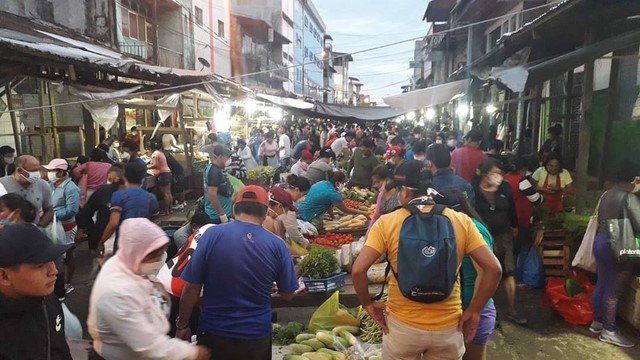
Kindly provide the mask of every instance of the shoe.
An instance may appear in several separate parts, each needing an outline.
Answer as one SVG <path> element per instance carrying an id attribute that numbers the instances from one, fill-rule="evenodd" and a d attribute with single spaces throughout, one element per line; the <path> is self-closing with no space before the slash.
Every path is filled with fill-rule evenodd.
<path id="1" fill-rule="evenodd" d="M 589 331 L 595 334 L 598 334 L 602 332 L 603 328 L 603 324 L 600 322 L 593 320 L 589 328 Z"/>
<path id="2" fill-rule="evenodd" d="M 516 313 L 516 315 L 508 313 L 507 312 L 506 316 L 508 319 L 518 325 L 525 326 L 527 325 L 527 319 L 522 317 L 519 317 Z"/>
<path id="3" fill-rule="evenodd" d="M 66 284 L 65 285 L 65 295 L 66 295 L 74 291 L 76 289 L 71 285 L 73 284 L 68 283 Z"/>
<path id="4" fill-rule="evenodd" d="M 184 205 L 180 204 L 177 204 L 173 206 L 172 209 L 175 210 L 182 210 L 184 209 Z"/>
<path id="5" fill-rule="evenodd" d="M 618 346 L 628 348 L 635 346 L 631 341 L 623 336 L 617 331 L 610 331 L 603 329 L 599 337 L 600 341 L 612 344 Z"/>

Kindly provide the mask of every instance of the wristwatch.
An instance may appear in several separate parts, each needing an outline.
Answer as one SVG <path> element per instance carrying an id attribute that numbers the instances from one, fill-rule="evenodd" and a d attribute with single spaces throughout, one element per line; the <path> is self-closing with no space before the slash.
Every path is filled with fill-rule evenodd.
<path id="1" fill-rule="evenodd" d="M 186 328 L 190 326 L 189 325 L 188 323 L 183 326 L 181 326 L 179 325 L 180 319 L 180 317 L 178 316 L 175 321 L 175 325 L 177 330 L 181 330 Z"/>

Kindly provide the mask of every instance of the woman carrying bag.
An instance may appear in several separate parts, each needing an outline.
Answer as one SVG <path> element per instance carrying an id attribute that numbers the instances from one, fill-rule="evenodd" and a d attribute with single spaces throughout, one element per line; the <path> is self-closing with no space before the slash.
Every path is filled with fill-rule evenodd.
<path id="1" fill-rule="evenodd" d="M 598 279 L 593 297 L 594 319 L 590 327 L 591 332 L 600 334 L 599 340 L 623 347 L 631 347 L 635 345 L 617 330 L 616 323 L 616 317 L 619 301 L 632 276 L 632 268 L 628 263 L 619 261 L 619 254 L 615 252 L 616 244 L 620 239 L 616 233 L 611 233 L 611 228 L 618 228 L 615 224 L 626 223 L 628 227 L 632 227 L 626 235 L 632 237 L 640 232 L 640 199 L 637 194 L 640 190 L 640 165 L 629 162 L 621 165 L 616 175 L 616 185 L 602 196 L 597 211 L 599 224 L 598 231 L 593 244 L 593 254 L 596 260 Z M 636 256 L 640 259 L 640 253 Z"/>

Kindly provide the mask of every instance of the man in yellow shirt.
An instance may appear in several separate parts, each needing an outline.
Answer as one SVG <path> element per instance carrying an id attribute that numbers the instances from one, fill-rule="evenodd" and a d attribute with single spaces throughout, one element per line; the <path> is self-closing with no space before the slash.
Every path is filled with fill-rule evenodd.
<path id="1" fill-rule="evenodd" d="M 389 293 L 387 305 L 372 300 L 368 291 L 367 270 L 381 255 L 386 253 L 393 269 L 398 269 L 398 251 L 400 234 L 403 222 L 411 213 L 405 209 L 400 209 L 391 213 L 381 216 L 370 231 L 364 248 L 353 266 L 352 274 L 354 286 L 360 301 L 366 311 L 383 329 L 383 358 L 398 360 L 441 359 L 462 359 L 465 350 L 464 342 L 473 340 L 478 325 L 481 311 L 498 286 L 501 276 L 501 266 L 468 216 L 450 209 L 445 209 L 443 213 L 452 223 L 457 245 L 457 264 L 458 270 L 464 254 L 469 254 L 478 267 L 478 278 L 476 291 L 468 309 L 463 313 L 461 303 L 459 281 L 457 281 L 449 297 L 441 302 L 431 303 L 424 303 L 411 300 L 403 296 L 399 288 L 397 279 L 392 274 L 389 278 Z M 399 198 L 402 205 L 414 204 L 423 212 L 430 211 L 433 203 L 427 195 L 430 184 L 431 175 L 422 161 L 405 161 L 396 171 L 395 180 L 400 189 Z"/>

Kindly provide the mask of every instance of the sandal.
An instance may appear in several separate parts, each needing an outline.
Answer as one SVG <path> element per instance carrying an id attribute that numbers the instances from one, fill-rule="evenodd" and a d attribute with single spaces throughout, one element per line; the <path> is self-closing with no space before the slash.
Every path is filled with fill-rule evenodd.
<path id="1" fill-rule="evenodd" d="M 518 325 L 525 326 L 527 325 L 527 319 L 514 314 L 506 313 L 506 317 L 511 321 Z"/>

